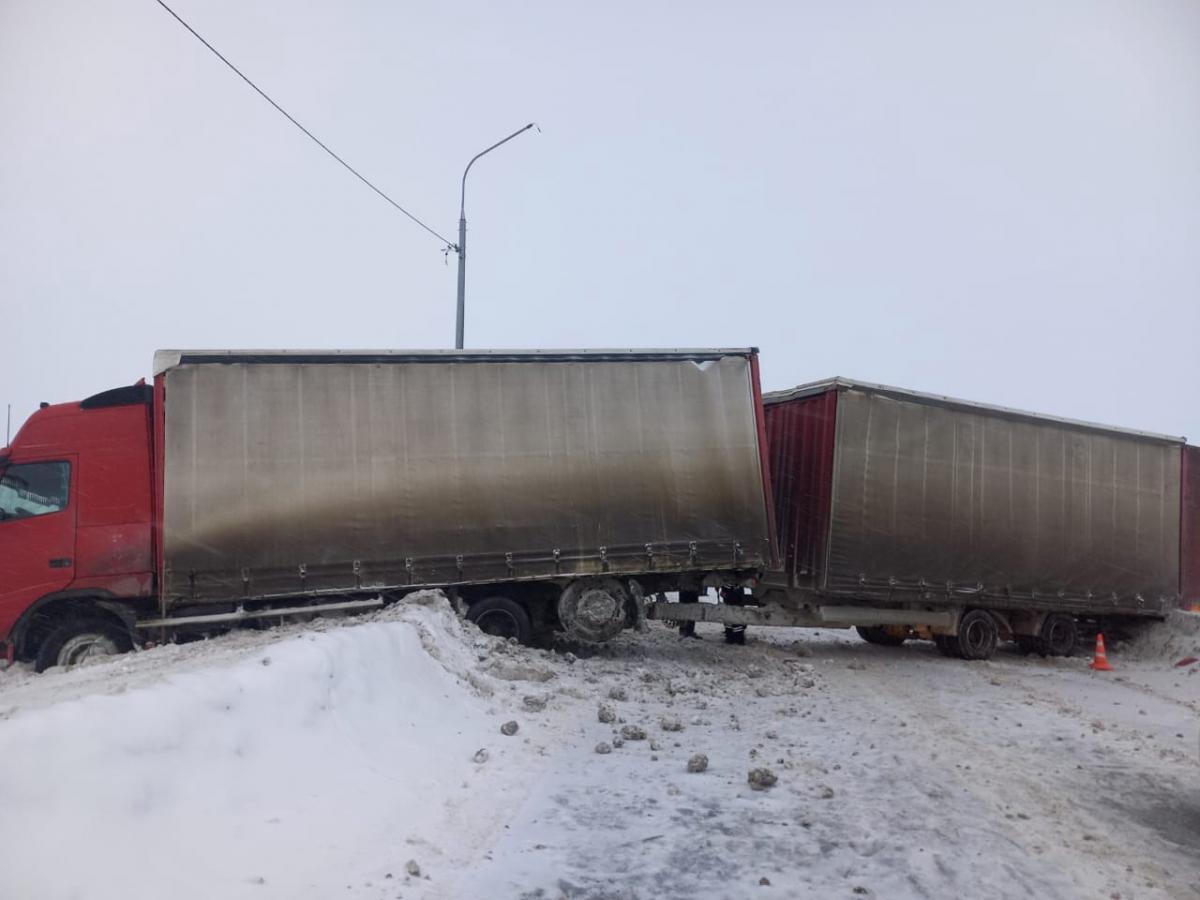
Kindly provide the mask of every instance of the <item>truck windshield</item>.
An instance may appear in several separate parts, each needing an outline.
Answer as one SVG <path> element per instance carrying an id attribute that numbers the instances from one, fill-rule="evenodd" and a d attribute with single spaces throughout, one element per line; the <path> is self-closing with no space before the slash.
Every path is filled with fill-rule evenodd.
<path id="1" fill-rule="evenodd" d="M 66 462 L 45 462 L 10 465 L 0 476 L 0 521 L 15 518 L 21 518 L 45 515 L 63 510 L 67 506 L 70 478 L 70 464 Z"/>

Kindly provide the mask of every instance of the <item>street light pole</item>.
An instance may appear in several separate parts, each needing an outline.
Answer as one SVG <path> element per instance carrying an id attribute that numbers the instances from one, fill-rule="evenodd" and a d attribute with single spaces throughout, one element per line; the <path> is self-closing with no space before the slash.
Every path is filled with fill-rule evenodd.
<path id="1" fill-rule="evenodd" d="M 475 155 L 466 166 L 462 179 L 458 244 L 454 247 L 458 257 L 456 337 L 455 348 L 462 349 L 464 344 L 466 242 L 465 189 L 467 175 L 472 165 L 481 157 L 528 130 L 535 127 L 535 123 L 529 123 L 501 140 Z"/>

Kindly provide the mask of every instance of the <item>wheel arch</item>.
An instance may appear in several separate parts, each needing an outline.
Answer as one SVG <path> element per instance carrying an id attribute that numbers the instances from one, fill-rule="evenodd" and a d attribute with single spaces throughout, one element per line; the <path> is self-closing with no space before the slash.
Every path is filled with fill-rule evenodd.
<path id="1" fill-rule="evenodd" d="M 54 592 L 37 599 L 20 617 L 10 633 L 10 642 L 18 659 L 30 659 L 37 653 L 37 645 L 61 622 L 74 615 L 92 615 L 112 622 L 128 632 L 132 641 L 135 634 L 136 611 L 130 603 L 116 599 L 111 592 L 100 589 L 79 589 Z"/>

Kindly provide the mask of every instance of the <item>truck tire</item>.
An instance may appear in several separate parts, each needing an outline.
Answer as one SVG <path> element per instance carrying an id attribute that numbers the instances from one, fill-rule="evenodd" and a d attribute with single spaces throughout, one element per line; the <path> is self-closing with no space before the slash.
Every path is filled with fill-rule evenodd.
<path id="1" fill-rule="evenodd" d="M 573 639 L 597 643 L 606 641 L 616 636 L 626 627 L 628 606 L 632 599 L 622 582 L 610 577 L 579 578 L 571 583 L 563 590 L 558 600 L 557 610 L 559 622 L 567 635 Z"/>
<path id="2" fill-rule="evenodd" d="M 958 629 L 954 639 L 958 655 L 967 660 L 987 660 L 994 654 L 999 638 L 999 631 L 995 619 L 985 610 L 975 609 L 967 612 L 960 619 Z"/>
<path id="3" fill-rule="evenodd" d="M 531 620 L 525 609 L 513 600 L 503 596 L 493 596 L 474 603 L 467 609 L 466 618 L 477 625 L 484 633 L 504 638 L 515 638 L 521 644 L 528 643 L 532 630 Z"/>
<path id="4" fill-rule="evenodd" d="M 884 626 L 856 626 L 856 631 L 863 640 L 872 644 L 895 647 L 903 644 L 907 639 L 907 635 L 900 633 L 900 629 L 895 629 Z"/>
<path id="5" fill-rule="evenodd" d="M 1078 627 L 1074 617 L 1066 614 L 1058 613 L 1052 613 L 1047 615 L 1040 630 L 1038 639 L 1039 651 L 1048 656 L 1071 656 L 1075 651 L 1079 637 Z"/>
<path id="6" fill-rule="evenodd" d="M 40 673 L 54 666 L 70 667 L 92 658 L 119 654 L 132 650 L 132 642 L 129 633 L 113 622 L 99 617 L 76 617 L 65 621 L 50 632 L 39 647 L 35 661 L 35 671 Z"/>

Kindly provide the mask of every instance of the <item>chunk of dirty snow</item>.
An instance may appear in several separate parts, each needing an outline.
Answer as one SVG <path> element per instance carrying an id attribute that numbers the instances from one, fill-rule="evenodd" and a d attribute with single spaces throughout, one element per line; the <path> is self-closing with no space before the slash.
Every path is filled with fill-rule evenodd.
<path id="1" fill-rule="evenodd" d="M 513 721 L 509 721 L 503 724 L 500 729 L 501 733 L 506 736 L 513 736 L 519 731 L 519 724 L 514 719 Z"/>
<path id="2" fill-rule="evenodd" d="M 756 768 L 749 771 L 748 776 L 748 783 L 753 790 L 762 791 L 774 786 L 777 782 L 778 778 L 770 769 L 764 768 Z"/>
<path id="3" fill-rule="evenodd" d="M 667 715 L 663 717 L 660 722 L 662 730 L 672 732 L 677 732 L 683 730 L 683 722 L 676 716 Z"/>
<path id="4" fill-rule="evenodd" d="M 486 671 L 495 678 L 506 681 L 523 681 L 544 682 L 548 681 L 554 677 L 554 672 L 523 663 L 498 660 L 487 665 Z"/>
<path id="5" fill-rule="evenodd" d="M 598 722 L 606 724 L 610 724 L 616 721 L 616 714 L 614 709 L 610 706 L 601 704 L 598 709 Z"/>
<path id="6" fill-rule="evenodd" d="M 421 875 L 421 869 L 418 863 L 414 860 L 410 859 L 405 865 L 405 869 L 408 875 L 412 877 L 419 878 Z"/>
<path id="7" fill-rule="evenodd" d="M 633 741 L 646 739 L 646 731 L 637 725 L 626 725 L 621 728 L 621 735 L 623 739 Z"/>
<path id="8" fill-rule="evenodd" d="M 490 755 L 486 748 L 481 748 L 471 757 L 476 764 L 483 764 L 487 762 L 490 756 Z"/>
<path id="9" fill-rule="evenodd" d="M 692 773 L 701 773 L 707 770 L 708 764 L 708 758 L 706 754 L 702 753 L 696 753 L 687 761 L 687 772 Z"/>
<path id="10" fill-rule="evenodd" d="M 445 595 L 442 591 L 434 589 L 422 589 L 405 595 L 403 599 L 404 603 L 411 605 L 427 606 L 440 605 L 446 603 L 447 599 Z"/>
<path id="11" fill-rule="evenodd" d="M 609 743 L 601 741 L 595 747 L 595 753 L 600 754 L 608 754 L 612 752 L 612 747 Z"/>

